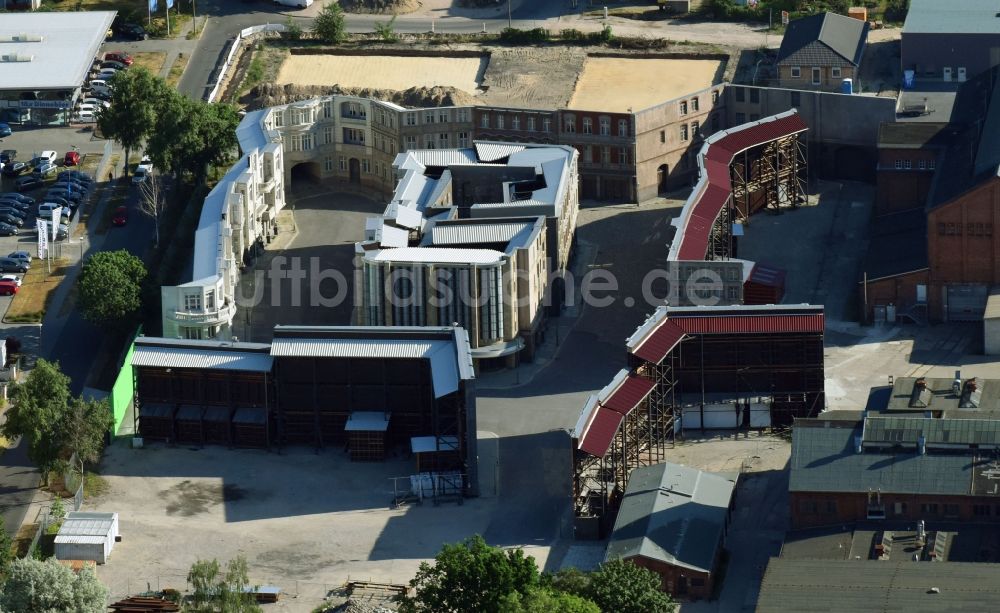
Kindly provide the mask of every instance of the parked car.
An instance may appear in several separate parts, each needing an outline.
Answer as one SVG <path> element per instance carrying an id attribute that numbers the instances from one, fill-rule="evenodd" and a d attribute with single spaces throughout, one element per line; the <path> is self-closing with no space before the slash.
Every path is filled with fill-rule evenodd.
<path id="1" fill-rule="evenodd" d="M 102 68 L 96 76 L 96 79 L 99 80 L 109 81 L 119 72 L 115 69 L 109 68 Z"/>
<path id="2" fill-rule="evenodd" d="M 27 251 L 21 250 L 9 253 L 6 257 L 22 260 L 29 264 L 33 261 L 33 256 Z"/>
<path id="3" fill-rule="evenodd" d="M 0 138 L 4 137 L 11 136 L 13 132 L 9 124 L 5 123 L 0 123 Z"/>
<path id="4" fill-rule="evenodd" d="M 0 200 L 13 200 L 29 205 L 34 204 L 35 200 L 28 196 L 14 192 L 7 192 L 5 193 L 0 193 Z"/>
<path id="5" fill-rule="evenodd" d="M 90 105 L 98 109 L 101 108 L 108 108 L 112 105 L 107 100 L 96 97 L 86 97 L 82 99 L 81 98 L 80 103 L 81 107 L 88 105 Z"/>
<path id="6" fill-rule="evenodd" d="M 71 123 L 96 123 L 97 120 L 96 113 L 92 111 L 81 111 L 74 114 L 71 118 Z"/>
<path id="7" fill-rule="evenodd" d="M 133 184 L 138 185 L 144 182 L 151 172 L 153 167 L 150 159 L 148 156 L 144 156 L 141 160 L 134 173 L 132 179 Z"/>
<path id="8" fill-rule="evenodd" d="M 50 175 L 52 175 L 58 172 L 58 167 L 54 163 L 44 162 L 31 173 L 36 178 L 41 179 Z"/>
<path id="9" fill-rule="evenodd" d="M 89 193 L 91 186 L 71 179 L 59 180 L 54 184 L 52 185 L 50 189 L 63 189 L 71 193 L 81 193 L 85 195 Z"/>
<path id="10" fill-rule="evenodd" d="M 116 208 L 112 221 L 113 225 L 118 226 L 126 226 L 128 219 L 128 210 L 126 206 L 120 206 Z"/>
<path id="11" fill-rule="evenodd" d="M 21 276 L 14 274 L 4 274 L 0 276 L 0 281 L 7 281 L 13 283 L 18 287 L 22 286 L 23 279 Z"/>
<path id="12" fill-rule="evenodd" d="M 54 195 L 46 195 L 45 199 L 46 203 L 64 208 L 63 215 L 68 217 L 72 215 L 72 213 L 79 205 L 76 203 L 63 197 Z M 39 216 L 43 216 L 40 213 Z"/>
<path id="13" fill-rule="evenodd" d="M 30 265 L 22 261 L 4 257 L 5 258 L 0 258 L 0 272 L 6 272 L 25 273 L 30 269 Z"/>
<path id="14" fill-rule="evenodd" d="M 57 230 L 56 236 L 56 240 L 59 241 L 65 240 L 69 234 L 69 230 L 68 225 L 64 224 L 60 224 Z"/>
<path id="15" fill-rule="evenodd" d="M 11 280 L 0 278 L 0 295 L 11 296 L 17 293 L 19 288 L 18 284 Z"/>
<path id="16" fill-rule="evenodd" d="M 100 64 L 100 69 L 112 69 L 118 71 L 126 70 L 129 67 L 123 63 L 117 61 L 111 60 L 106 60 Z"/>
<path id="17" fill-rule="evenodd" d="M 65 154 L 64 159 L 64 166 L 74 166 L 79 164 L 81 155 L 76 151 L 70 151 Z"/>
<path id="18" fill-rule="evenodd" d="M 0 214 L 8 214 L 18 218 L 24 220 L 27 215 L 25 211 L 12 207 L 0 206 Z"/>
<path id="19" fill-rule="evenodd" d="M 137 24 L 128 22 L 117 22 L 112 25 L 112 32 L 117 36 L 129 40 L 134 40 L 138 41 L 147 39 L 148 35 L 143 27 Z"/>
<path id="20" fill-rule="evenodd" d="M 4 223 L 0 223 L 0 236 L 12 236 L 18 234 L 18 228 L 14 226 Z"/>
<path id="21" fill-rule="evenodd" d="M 5 207 L 14 208 L 18 210 L 25 211 L 30 209 L 32 205 L 20 201 L 0 196 L 0 206 Z"/>
<path id="22" fill-rule="evenodd" d="M 124 51 L 112 51 L 104 54 L 104 61 L 112 61 L 120 63 L 126 66 L 131 66 L 134 60 L 131 55 Z"/>
<path id="23" fill-rule="evenodd" d="M 71 179 L 75 181 L 89 185 L 93 183 L 94 178 L 85 172 L 77 170 L 64 170 L 57 175 L 57 179 L 60 181 Z"/>
<path id="24" fill-rule="evenodd" d="M 5 164 L 14 161 L 17 155 L 17 151 L 12 149 L 7 149 L 0 151 L 0 162 Z"/>
<path id="25" fill-rule="evenodd" d="M 28 163 L 17 161 L 13 161 L 6 164 L 3 169 L 3 174 L 7 176 L 14 177 L 31 170 L 31 168 Z"/>
<path id="26" fill-rule="evenodd" d="M 96 115 L 100 107 L 98 105 L 88 104 L 81 104 L 75 109 L 76 114 L 85 113 L 92 113 Z"/>
<path id="27" fill-rule="evenodd" d="M 51 201 L 57 198 L 65 200 L 74 208 L 80 204 L 85 196 L 81 191 L 75 191 L 71 192 L 63 189 L 50 189 L 46 194 L 45 199 Z"/>
<path id="28" fill-rule="evenodd" d="M 18 228 L 23 227 L 24 223 L 24 219 L 16 216 L 12 214 L 0 213 L 0 222 L 6 223 L 18 227 Z"/>
<path id="29" fill-rule="evenodd" d="M 87 92 L 85 100 L 89 100 L 95 98 L 101 101 L 106 102 L 111 101 L 111 94 L 109 89 L 96 90 L 92 89 Z"/>
<path id="30" fill-rule="evenodd" d="M 53 150 L 44 150 L 36 154 L 36 158 L 52 164 L 55 164 L 59 158 L 57 151 Z"/>
<path id="31" fill-rule="evenodd" d="M 19 192 L 27 191 L 34 189 L 42 185 L 42 180 L 33 176 L 25 176 L 17 179 L 15 183 L 15 187 Z"/>

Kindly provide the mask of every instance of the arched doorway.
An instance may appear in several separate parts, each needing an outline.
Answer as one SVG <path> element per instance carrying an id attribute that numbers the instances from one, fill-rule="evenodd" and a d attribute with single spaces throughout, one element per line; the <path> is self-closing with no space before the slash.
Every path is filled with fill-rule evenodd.
<path id="1" fill-rule="evenodd" d="M 349 161 L 349 179 L 351 183 L 360 183 L 360 163 L 359 159 L 355 158 L 351 158 Z"/>
<path id="2" fill-rule="evenodd" d="M 657 172 L 657 178 L 658 194 L 663 195 L 668 191 L 667 186 L 669 175 L 669 168 L 667 164 L 663 164 L 658 167 Z"/>
<path id="3" fill-rule="evenodd" d="M 291 167 L 290 174 L 290 179 L 293 184 L 300 181 L 315 182 L 319 181 L 321 172 L 320 165 L 315 162 L 300 162 Z"/>

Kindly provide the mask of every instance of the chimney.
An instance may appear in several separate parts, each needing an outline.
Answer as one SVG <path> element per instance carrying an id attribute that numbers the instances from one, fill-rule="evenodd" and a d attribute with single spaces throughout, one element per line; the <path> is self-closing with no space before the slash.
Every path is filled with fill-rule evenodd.
<path id="1" fill-rule="evenodd" d="M 918 445 L 918 453 L 921 455 L 926 455 L 926 438 L 922 433 L 918 438 L 917 447 Z"/>
<path id="2" fill-rule="evenodd" d="M 854 438 L 855 453 L 862 454 L 862 436 L 858 433 Z"/>
<path id="3" fill-rule="evenodd" d="M 955 370 L 955 377 L 952 386 L 952 390 L 956 395 L 960 395 L 962 390 L 961 370 Z"/>

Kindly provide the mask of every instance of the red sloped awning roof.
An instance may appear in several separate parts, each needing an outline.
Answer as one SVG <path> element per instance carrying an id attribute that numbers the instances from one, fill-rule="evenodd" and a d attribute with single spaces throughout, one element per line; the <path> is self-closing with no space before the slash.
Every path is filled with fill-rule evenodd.
<path id="1" fill-rule="evenodd" d="M 655 381 L 634 374 L 630 374 L 619 387 L 614 390 L 608 398 L 601 403 L 605 407 L 626 416 L 639 405 L 649 394 L 655 386 Z"/>
<path id="2" fill-rule="evenodd" d="M 624 417 L 621 413 L 599 406 L 589 423 L 588 427 L 579 440 L 579 448 L 589 454 L 596 457 L 604 457 L 608 451 L 612 441 Z"/>
<path id="3" fill-rule="evenodd" d="M 686 333 L 693 334 L 754 333 L 798 333 L 805 332 L 822 333 L 824 329 L 824 314 L 813 314 L 811 315 L 731 315 L 680 317 L 673 317 L 671 320 Z"/>
<path id="4" fill-rule="evenodd" d="M 664 319 L 661 324 L 648 335 L 636 348 L 632 354 L 648 362 L 659 364 L 681 340 L 685 332 L 670 319 Z"/>

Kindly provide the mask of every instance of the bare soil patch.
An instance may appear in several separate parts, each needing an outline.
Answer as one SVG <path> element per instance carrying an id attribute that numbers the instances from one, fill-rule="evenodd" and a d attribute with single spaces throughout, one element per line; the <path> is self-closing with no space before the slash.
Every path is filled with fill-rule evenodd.
<path id="1" fill-rule="evenodd" d="M 264 83 L 254 88 L 239 101 L 250 110 L 291 103 L 316 97 L 336 94 L 357 96 L 390 102 L 411 108 L 432 108 L 444 106 L 465 106 L 478 104 L 477 98 L 463 91 L 450 87 L 412 87 L 402 91 L 364 88 L 350 88 L 337 85 L 323 86 L 280 85 L 272 83 Z"/>
<path id="2" fill-rule="evenodd" d="M 712 86 L 722 64 L 720 60 L 588 57 L 568 108 L 584 110 L 605 110 L 611 112 L 637 111 Z"/>
<path id="3" fill-rule="evenodd" d="M 281 67 L 276 80 L 278 84 L 315 85 L 335 84 L 345 87 L 402 90 L 412 87 L 427 87 L 450 86 L 468 92 L 475 92 L 478 86 L 477 77 L 487 57 L 407 57 L 384 55 L 291 55 Z"/>

